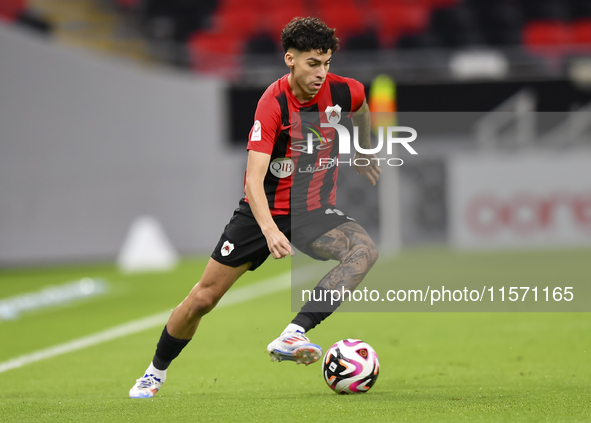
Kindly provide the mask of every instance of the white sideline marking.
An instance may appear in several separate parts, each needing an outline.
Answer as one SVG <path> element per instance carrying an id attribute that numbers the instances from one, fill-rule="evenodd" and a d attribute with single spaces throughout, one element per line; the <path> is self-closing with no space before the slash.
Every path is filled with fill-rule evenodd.
<path id="1" fill-rule="evenodd" d="M 28 354 L 0 363 L 0 373 L 25 366 L 29 364 L 93 346 L 105 342 L 165 324 L 172 311 L 166 311 L 141 319 L 132 321 L 97 333 Z M 255 284 L 230 291 L 220 301 L 216 308 L 223 307 L 244 302 L 289 288 L 291 280 L 291 271 Z"/>
<path id="2" fill-rule="evenodd" d="M 59 285 L 52 285 L 44 287 L 40 290 L 17 295 L 0 300 L 0 323 L 3 320 L 15 320 L 19 318 L 21 314 L 31 311 L 63 305 L 81 299 L 88 298 L 105 293 L 109 290 L 109 286 L 106 281 L 102 279 L 83 278 L 77 281 L 70 282 Z"/>

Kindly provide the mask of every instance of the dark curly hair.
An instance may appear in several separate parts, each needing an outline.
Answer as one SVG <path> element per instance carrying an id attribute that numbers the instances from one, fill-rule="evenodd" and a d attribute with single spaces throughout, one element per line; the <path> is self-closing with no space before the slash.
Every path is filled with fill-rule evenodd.
<path id="1" fill-rule="evenodd" d="M 301 51 L 318 51 L 325 55 L 330 49 L 333 54 L 339 49 L 339 40 L 335 36 L 335 29 L 329 28 L 324 22 L 317 18 L 308 17 L 304 18 L 300 17 L 296 17 L 289 22 L 282 31 L 281 38 L 282 45 L 285 53 L 291 48 Z"/>

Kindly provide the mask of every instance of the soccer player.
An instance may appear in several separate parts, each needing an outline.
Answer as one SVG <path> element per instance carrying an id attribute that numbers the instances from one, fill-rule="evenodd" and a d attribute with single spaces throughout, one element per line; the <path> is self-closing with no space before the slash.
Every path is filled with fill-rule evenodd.
<path id="1" fill-rule="evenodd" d="M 278 260 L 292 253 L 290 242 L 307 255 L 319 260 L 338 260 L 338 265 L 322 278 L 314 291 L 320 294 L 335 289 L 354 290 L 378 258 L 377 249 L 365 230 L 350 217 L 335 209 L 337 170 L 336 161 L 339 148 L 334 129 L 330 132 L 332 139 L 317 140 L 312 149 L 302 147 L 307 141 L 305 125 L 299 113 L 315 114 L 317 122 L 340 118 L 346 113 L 350 115 L 354 125 L 359 127 L 360 146 L 370 148 L 370 121 L 363 85 L 355 80 L 334 75 L 328 72 L 332 55 L 338 50 L 338 40 L 332 30 L 317 18 L 295 18 L 283 29 L 281 38 L 289 73 L 269 86 L 258 103 L 254 124 L 249 135 L 247 167 L 245 177 L 245 193 L 213 252 L 200 280 L 181 304 L 176 307 L 163 330 L 152 362 L 130 391 L 131 398 L 149 398 L 156 394 L 166 379 L 167 368 L 192 338 L 203 316 L 212 310 L 228 289 L 248 270 L 256 270 L 270 254 Z M 267 349 L 272 361 L 290 360 L 308 365 L 322 358 L 322 349 L 307 338 L 306 333 L 327 318 L 340 304 L 312 300 L 307 302 L 279 337 L 270 343 Z M 380 170 L 371 156 L 357 153 L 355 158 L 365 158 L 369 165 L 357 167 L 357 172 L 364 175 L 373 186 L 378 182 Z"/>

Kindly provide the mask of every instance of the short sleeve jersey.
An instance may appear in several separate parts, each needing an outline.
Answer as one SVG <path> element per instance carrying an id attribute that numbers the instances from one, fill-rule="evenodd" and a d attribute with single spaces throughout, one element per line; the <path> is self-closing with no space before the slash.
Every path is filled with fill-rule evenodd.
<path id="1" fill-rule="evenodd" d="M 339 150 L 338 136 L 333 128 L 321 128 L 321 123 L 326 123 L 331 115 L 338 114 L 338 119 L 349 117 L 362 106 L 365 96 L 364 86 L 358 81 L 328 73 L 325 81 L 318 93 L 310 101 L 302 103 L 292 94 L 286 75 L 269 86 L 259 101 L 255 113 L 254 124 L 250 132 L 247 149 L 271 155 L 270 164 L 264 179 L 264 188 L 272 216 L 310 211 L 328 205 L 335 205 L 338 169 L 337 163 Z M 314 133 L 313 148 L 309 148 L 308 133 Z"/>

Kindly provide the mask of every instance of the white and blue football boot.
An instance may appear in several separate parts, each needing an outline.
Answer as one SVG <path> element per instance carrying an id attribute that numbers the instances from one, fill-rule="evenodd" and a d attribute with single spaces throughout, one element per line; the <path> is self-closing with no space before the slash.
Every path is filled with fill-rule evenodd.
<path id="1" fill-rule="evenodd" d="M 150 374 L 146 374 L 141 378 L 136 380 L 135 385 L 130 389 L 129 396 L 131 398 L 152 398 L 159 390 L 163 384 L 162 380 Z"/>
<path id="2" fill-rule="evenodd" d="M 268 345 L 267 351 L 271 358 L 271 361 L 294 361 L 298 364 L 303 364 L 308 365 L 321 359 L 323 352 L 321 347 L 315 344 L 311 343 L 309 339 L 301 332 L 288 332 L 283 334 Z"/>

